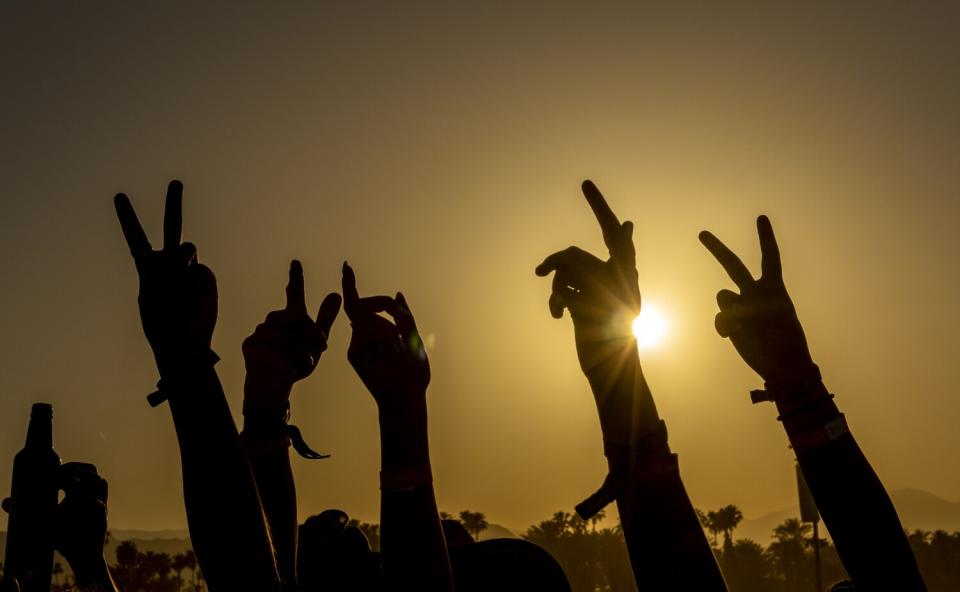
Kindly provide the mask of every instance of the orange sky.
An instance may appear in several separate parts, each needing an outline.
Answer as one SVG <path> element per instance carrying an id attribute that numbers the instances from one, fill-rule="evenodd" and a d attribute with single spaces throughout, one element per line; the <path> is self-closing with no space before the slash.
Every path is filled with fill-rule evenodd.
<path id="1" fill-rule="evenodd" d="M 748 391 L 760 382 L 712 328 L 715 292 L 731 284 L 695 237 L 708 227 L 755 268 L 760 264 L 753 219 L 762 211 L 771 217 L 781 245 L 786 278 L 817 361 L 862 447 L 888 487 L 913 486 L 959 500 L 960 403 L 956 399 L 960 221 L 960 60 L 957 7 L 766 7 L 684 10 L 586 3 L 551 9 L 492 3 L 465 7 L 344 3 L 156 4 L 7 1 L 0 5 L 0 170 L 4 198 L 0 243 L 8 262 L 0 270 L 0 491 L 8 491 L 12 455 L 21 447 L 31 401 L 54 403 L 56 448 L 65 459 L 94 461 L 110 482 L 112 527 L 163 528 L 184 526 L 178 454 L 168 410 L 145 403 L 157 376 L 136 312 L 136 276 L 113 213 L 112 195 L 128 192 L 148 232 L 159 234 L 164 186 L 174 177 L 185 181 L 185 234 L 218 276 L 222 307 L 214 343 L 231 406 L 239 418 L 242 377 L 241 341 L 268 311 L 282 305 L 289 258 L 303 259 L 310 307 L 339 285 L 339 264 L 349 258 L 363 293 L 404 291 L 424 334 L 432 336 L 430 407 L 432 458 L 441 510 L 484 510 L 490 521 L 521 529 L 559 509 L 569 510 L 599 484 L 605 470 L 593 400 L 576 363 L 569 320 L 553 321 L 546 308 L 550 282 L 532 274 L 543 255 L 574 243 L 600 254 L 602 239 L 578 189 L 582 178 L 594 178 L 620 217 L 635 221 L 642 293 L 671 319 L 672 332 L 662 347 L 644 353 L 644 366 L 695 505 L 708 509 L 735 502 L 748 517 L 792 504 L 795 496 L 792 458 L 772 407 L 751 406 Z M 320 462 L 293 460 L 303 516 L 336 506 L 363 520 L 377 519 L 379 454 L 375 407 L 345 360 L 348 324 L 340 317 L 317 373 L 295 388 L 292 415 L 310 443 L 334 458 Z"/>

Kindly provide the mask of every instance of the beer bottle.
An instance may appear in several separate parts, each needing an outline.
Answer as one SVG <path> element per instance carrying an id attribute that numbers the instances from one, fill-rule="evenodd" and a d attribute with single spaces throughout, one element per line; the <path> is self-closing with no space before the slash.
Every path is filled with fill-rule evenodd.
<path id="1" fill-rule="evenodd" d="M 25 446 L 14 458 L 10 500 L 4 500 L 4 506 L 9 513 L 4 569 L 5 575 L 16 577 L 22 592 L 49 592 L 51 586 L 54 548 L 54 522 L 58 499 L 58 476 L 60 459 L 52 446 L 52 405 L 43 403 L 35 403 L 32 408 Z"/>

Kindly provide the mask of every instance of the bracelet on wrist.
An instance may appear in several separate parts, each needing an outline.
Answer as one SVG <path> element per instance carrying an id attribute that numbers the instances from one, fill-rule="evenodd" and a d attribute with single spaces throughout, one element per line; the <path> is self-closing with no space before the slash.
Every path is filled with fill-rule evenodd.
<path id="1" fill-rule="evenodd" d="M 633 437 L 628 448 L 620 444 L 604 440 L 604 450 L 610 464 L 608 473 L 599 489 L 575 507 L 576 512 L 585 520 L 589 519 L 620 496 L 626 487 L 630 477 L 645 479 L 653 478 L 676 468 L 677 464 L 676 455 L 670 453 L 666 423 L 659 419 L 654 430 L 646 434 Z"/>
<path id="2" fill-rule="evenodd" d="M 422 487 L 430 486 L 433 482 L 431 466 L 427 464 L 417 466 L 384 470 L 380 471 L 380 489 L 383 491 L 406 492 Z"/>
<path id="3" fill-rule="evenodd" d="M 176 366 L 164 370 L 161 374 L 161 378 L 157 384 L 157 390 L 147 395 L 147 400 L 151 407 L 157 407 L 177 392 L 192 378 L 205 371 L 212 369 L 220 360 L 219 356 L 211 350 L 207 350 L 181 359 Z"/>
<path id="4" fill-rule="evenodd" d="M 834 441 L 849 433 L 849 429 L 845 417 L 842 413 L 819 427 L 798 432 L 787 432 L 792 446 L 796 452 L 804 452 L 814 450 Z"/>
<path id="5" fill-rule="evenodd" d="M 785 382 L 776 382 L 766 381 L 763 389 L 757 389 L 750 391 L 751 400 L 754 405 L 763 402 L 774 402 L 780 410 L 787 407 L 788 411 L 791 406 L 804 404 L 812 398 L 816 398 L 826 392 L 819 369 L 816 365 L 812 365 L 806 378 Z"/>
<path id="6" fill-rule="evenodd" d="M 329 454 L 324 455 L 313 450 L 305 441 L 299 428 L 289 423 L 290 413 L 289 400 L 284 400 L 282 404 L 256 402 L 246 399 L 243 404 L 244 427 L 241 435 L 248 451 L 254 454 L 267 454 L 291 446 L 303 458 L 314 460 L 329 458 Z"/>

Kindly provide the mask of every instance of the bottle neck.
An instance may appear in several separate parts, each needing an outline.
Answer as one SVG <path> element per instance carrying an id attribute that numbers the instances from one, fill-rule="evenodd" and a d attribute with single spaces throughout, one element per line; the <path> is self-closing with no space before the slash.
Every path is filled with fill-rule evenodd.
<path id="1" fill-rule="evenodd" d="M 39 404 L 35 404 L 31 413 L 31 418 L 28 427 L 26 439 L 26 447 L 31 448 L 52 448 L 52 409 L 49 405 Z"/>

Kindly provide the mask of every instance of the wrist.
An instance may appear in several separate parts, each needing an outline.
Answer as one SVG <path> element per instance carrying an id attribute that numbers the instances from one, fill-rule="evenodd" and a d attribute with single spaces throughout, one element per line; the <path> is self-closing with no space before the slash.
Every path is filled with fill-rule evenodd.
<path id="1" fill-rule="evenodd" d="M 275 375 L 259 374 L 248 371 L 244 383 L 244 402 L 253 401 L 264 406 L 272 405 L 281 406 L 288 402 L 293 386 L 293 381 L 285 379 L 278 379 Z"/>
<path id="2" fill-rule="evenodd" d="M 383 471 L 429 465 L 429 453 L 426 402 L 422 397 L 401 405 L 387 404 L 379 406 L 379 417 L 381 440 L 381 466 Z"/>

